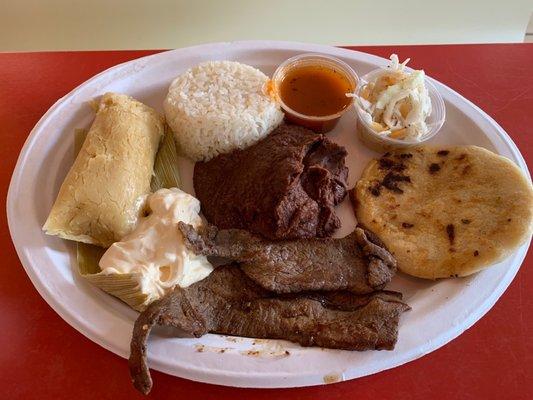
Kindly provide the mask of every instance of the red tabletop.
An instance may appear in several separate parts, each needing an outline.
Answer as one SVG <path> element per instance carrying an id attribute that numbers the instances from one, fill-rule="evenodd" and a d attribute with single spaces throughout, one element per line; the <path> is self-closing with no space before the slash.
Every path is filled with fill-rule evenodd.
<path id="1" fill-rule="evenodd" d="M 326 386 L 289 389 L 240 389 L 197 383 L 153 371 L 154 388 L 149 398 L 213 399 L 373 399 L 533 399 L 533 257 L 530 251 L 516 278 L 491 311 L 464 334 L 439 350 L 406 365 L 368 377 Z M 126 399 L 143 398 L 131 386 L 126 361 L 95 344 L 64 322 L 39 295 L 26 275 L 17 257 L 8 232 L 6 216 L 1 214 L 0 241 L 3 257 L 0 280 L 0 399 Z M 518 146 L 527 161 L 533 162 L 533 44 L 471 45 L 380 47 L 363 47 L 359 50 L 387 57 L 393 51 L 402 58 L 412 57 L 410 66 L 425 69 L 428 74 L 451 87 L 482 108 L 503 126 Z M 0 148 L 0 182 L 3 202 L 18 154 L 28 134 L 37 121 L 56 100 L 93 75 L 115 64 L 150 54 L 155 51 L 116 51 L 112 52 L 77 52 L 0 54 L 0 129 L 2 140 Z"/>

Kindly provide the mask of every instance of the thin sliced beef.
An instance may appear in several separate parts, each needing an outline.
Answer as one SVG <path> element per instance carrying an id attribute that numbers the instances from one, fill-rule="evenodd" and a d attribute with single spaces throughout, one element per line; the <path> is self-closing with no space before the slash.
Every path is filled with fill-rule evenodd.
<path id="1" fill-rule="evenodd" d="M 253 235 L 243 230 L 218 230 L 213 225 L 201 232 L 196 232 L 192 226 L 180 222 L 179 228 L 183 233 L 186 245 L 197 254 L 222 257 L 239 262 L 244 272 L 253 280 L 266 289 L 279 293 L 290 293 L 315 290 L 347 290 L 361 294 L 369 293 L 381 289 L 390 281 L 396 270 L 396 262 L 392 256 L 370 232 L 357 228 L 349 235 L 341 239 L 330 238 L 271 241 Z"/>
<path id="2" fill-rule="evenodd" d="M 346 194 L 346 181 L 349 169 L 345 166 L 346 150 L 323 136 L 304 128 L 292 125 L 281 125 L 268 136 L 256 144 L 246 149 L 220 155 L 207 162 L 199 162 L 195 164 L 194 175 L 194 185 L 196 196 L 201 202 L 203 212 L 208 221 L 221 228 L 232 228 L 245 229 L 271 239 L 329 237 L 342 224 L 334 212 L 334 206 L 341 202 Z"/>
<path id="3" fill-rule="evenodd" d="M 131 376 L 135 387 L 144 394 L 148 393 L 152 385 L 146 358 L 147 339 L 154 324 L 177 327 L 188 334 L 199 337 L 209 332 L 256 338 L 285 339 L 307 346 L 316 346 L 346 350 L 393 349 L 397 339 L 399 316 L 410 308 L 401 301 L 401 295 L 389 292 L 376 292 L 370 295 L 358 296 L 348 292 L 330 293 L 308 293 L 279 296 L 260 287 L 251 280 L 237 266 L 224 266 L 216 269 L 209 277 L 186 288 L 176 288 L 161 300 L 153 303 L 140 315 L 135 323 L 131 344 L 129 363 Z"/>

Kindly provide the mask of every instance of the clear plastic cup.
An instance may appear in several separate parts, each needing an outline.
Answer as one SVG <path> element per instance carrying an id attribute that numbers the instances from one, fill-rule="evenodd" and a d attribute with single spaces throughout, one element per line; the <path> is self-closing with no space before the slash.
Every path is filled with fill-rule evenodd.
<path id="1" fill-rule="evenodd" d="M 336 125 L 341 117 L 353 104 L 353 100 L 342 110 L 334 114 L 322 116 L 305 115 L 294 110 L 285 103 L 280 95 L 280 86 L 285 76 L 290 70 L 305 66 L 318 66 L 332 69 L 341 74 L 353 88 L 353 93 L 357 88 L 359 79 L 357 75 L 349 65 L 337 58 L 321 54 L 311 53 L 305 53 L 290 58 L 280 64 L 274 73 L 272 79 L 272 85 L 273 91 L 283 110 L 288 121 L 308 128 L 319 133 L 325 133 L 331 131 Z"/>
<path id="2" fill-rule="evenodd" d="M 426 120 L 427 125 L 429 129 L 427 133 L 417 140 L 408 140 L 396 139 L 377 133 L 363 117 L 363 111 L 359 103 L 360 93 L 365 85 L 376 80 L 380 75 L 388 70 L 384 68 L 380 68 L 372 71 L 360 78 L 360 83 L 356 93 L 354 106 L 357 114 L 357 130 L 359 137 L 366 146 L 373 150 L 380 152 L 386 152 L 391 150 L 408 148 L 422 144 L 435 136 L 442 127 L 445 120 L 445 104 L 439 92 L 428 77 L 425 77 L 425 84 L 428 90 L 432 106 L 432 111 Z M 406 68 L 405 72 L 412 72 L 412 69 Z"/>

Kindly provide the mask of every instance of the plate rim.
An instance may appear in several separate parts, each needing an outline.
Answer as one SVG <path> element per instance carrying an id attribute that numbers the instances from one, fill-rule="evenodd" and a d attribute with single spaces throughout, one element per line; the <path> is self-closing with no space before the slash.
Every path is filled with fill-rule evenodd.
<path id="1" fill-rule="evenodd" d="M 7 218 L 10 235 L 20 261 L 34 286 L 45 301 L 70 325 L 92 341 L 120 356 L 127 358 L 123 351 L 97 335 L 85 326 L 49 292 L 39 280 L 17 237 L 17 226 L 13 223 L 15 198 L 14 197 L 15 187 L 20 180 L 25 162 L 31 152 L 32 145 L 41 127 L 60 107 L 70 97 L 83 88 L 90 85 L 112 71 L 116 72 L 125 67 L 137 66 L 141 67 L 156 58 L 167 57 L 169 53 L 207 51 L 205 50 L 226 46 L 244 50 L 272 49 L 320 52 L 342 56 L 358 53 L 358 58 L 377 64 L 387 62 L 384 58 L 360 51 L 324 45 L 285 41 L 250 40 L 252 41 L 243 41 L 210 43 L 161 52 L 121 63 L 96 74 L 73 89 L 56 101 L 39 120 L 26 139 L 18 157 L 9 185 L 6 204 Z M 181 368 L 159 360 L 150 359 L 150 367 L 170 374 L 202 382 L 242 387 L 294 387 L 324 384 L 313 376 L 298 377 L 287 379 L 288 382 L 271 382 L 272 372 L 268 376 L 249 374 L 245 377 L 240 373 L 224 370 L 222 374 L 213 369 L 207 372 L 203 371 L 199 376 L 196 366 Z M 500 281 L 491 296 L 459 326 L 440 335 L 417 352 L 408 353 L 401 359 L 385 368 L 354 376 L 346 376 L 347 380 L 376 373 L 382 370 L 391 369 L 427 354 L 445 345 L 469 328 L 489 311 L 513 280 L 523 262 L 531 240 L 518 249 L 513 255 L 518 258 Z M 531 180 L 527 165 L 518 148 L 506 131 L 490 116 L 473 103 L 454 90 L 434 79 L 429 79 L 441 90 L 463 102 L 480 115 L 484 121 L 490 125 L 509 148 L 522 172 Z M 255 379 L 254 385 L 249 383 L 250 379 Z"/>

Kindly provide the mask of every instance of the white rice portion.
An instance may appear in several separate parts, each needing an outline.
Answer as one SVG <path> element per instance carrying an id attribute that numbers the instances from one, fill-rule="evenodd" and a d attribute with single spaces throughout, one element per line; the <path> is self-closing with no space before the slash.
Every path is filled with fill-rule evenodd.
<path id="1" fill-rule="evenodd" d="M 206 161 L 222 153 L 228 153 L 235 149 L 243 149 L 262 139 L 281 123 L 284 115 L 279 106 L 264 90 L 269 78 L 259 70 L 247 65 L 236 62 L 224 61 L 211 61 L 197 65 L 176 78 L 172 83 L 164 103 L 165 116 L 169 125 L 173 131 L 181 154 L 195 161 Z"/>

